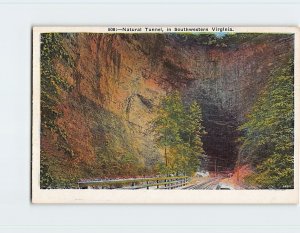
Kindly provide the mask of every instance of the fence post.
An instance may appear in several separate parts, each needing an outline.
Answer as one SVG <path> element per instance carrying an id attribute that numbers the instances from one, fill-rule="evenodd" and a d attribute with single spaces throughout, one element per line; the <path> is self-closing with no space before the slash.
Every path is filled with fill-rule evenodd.
<path id="1" fill-rule="evenodd" d="M 159 182 L 157 179 L 157 189 L 159 189 L 159 184 L 158 186 Z"/>

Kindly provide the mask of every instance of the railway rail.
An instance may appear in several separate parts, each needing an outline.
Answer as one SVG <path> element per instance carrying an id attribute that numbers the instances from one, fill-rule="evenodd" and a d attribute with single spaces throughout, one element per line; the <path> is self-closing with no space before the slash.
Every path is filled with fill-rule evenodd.
<path id="1" fill-rule="evenodd" d="M 180 189 L 189 190 L 231 190 L 235 189 L 233 186 L 225 182 L 224 183 L 224 178 L 223 176 L 219 176 L 217 177 L 213 177 L 206 181 L 200 180 L 195 184 L 185 186 Z"/>

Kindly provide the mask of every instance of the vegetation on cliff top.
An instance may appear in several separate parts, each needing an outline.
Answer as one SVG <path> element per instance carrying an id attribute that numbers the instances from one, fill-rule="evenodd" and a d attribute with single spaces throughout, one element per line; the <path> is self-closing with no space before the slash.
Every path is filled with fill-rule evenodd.
<path id="1" fill-rule="evenodd" d="M 178 33 L 179 37 L 183 40 L 188 42 L 210 47 L 223 48 L 232 47 L 236 47 L 242 44 L 247 42 L 248 43 L 250 42 L 254 44 L 256 43 L 260 43 L 265 42 L 267 37 L 271 35 L 272 37 L 273 38 L 279 34 L 273 34 L 251 33 L 231 33 L 233 32 L 225 33 L 215 33 L 209 32 L 211 33 Z"/>

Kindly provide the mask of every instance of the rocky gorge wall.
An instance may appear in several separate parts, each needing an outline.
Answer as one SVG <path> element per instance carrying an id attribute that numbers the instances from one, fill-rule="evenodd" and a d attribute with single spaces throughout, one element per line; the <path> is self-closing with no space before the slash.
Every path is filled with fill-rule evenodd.
<path id="1" fill-rule="evenodd" d="M 63 34 L 63 46 L 74 62 L 76 68 L 72 68 L 61 62 L 54 62 L 56 72 L 74 88 L 69 92 L 60 91 L 61 102 L 56 107 L 61 114 L 57 121 L 58 126 L 66 133 L 68 146 L 72 149 L 73 156 L 69 157 L 57 146 L 59 140 L 56 134 L 49 131 L 41 137 L 41 148 L 49 158 L 57 160 L 59 165 L 51 167 L 53 173 L 63 171 L 70 170 L 69 176 L 76 176 L 82 178 L 97 176 L 122 175 L 122 170 L 131 169 L 133 176 L 138 175 L 147 168 L 151 172 L 156 162 L 162 160 L 160 152 L 154 144 L 149 123 L 155 115 L 155 107 L 159 102 L 160 98 L 173 90 L 179 90 L 183 93 L 185 104 L 195 100 L 202 105 L 205 129 L 209 133 L 203 139 L 205 151 L 211 162 L 218 158 L 221 169 L 232 168 L 236 159 L 237 153 L 236 139 L 237 135 L 236 128 L 242 121 L 260 92 L 264 87 L 268 80 L 271 70 L 279 66 L 293 56 L 293 35 L 258 35 L 250 40 L 242 43 L 237 42 L 221 47 L 201 44 L 197 39 L 192 40 L 184 36 L 172 34 Z M 107 172 L 106 164 L 118 166 L 121 160 L 123 168 L 118 168 L 114 174 Z M 128 162 L 135 159 L 133 167 L 127 167 Z M 213 164 L 209 163 L 208 168 L 213 170 Z M 113 155 L 113 159 L 106 156 Z"/>

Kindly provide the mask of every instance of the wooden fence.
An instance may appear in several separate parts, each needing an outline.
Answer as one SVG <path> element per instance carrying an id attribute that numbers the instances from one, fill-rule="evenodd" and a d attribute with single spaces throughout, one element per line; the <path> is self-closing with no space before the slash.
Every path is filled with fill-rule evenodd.
<path id="1" fill-rule="evenodd" d="M 173 177 L 169 176 L 171 177 L 164 177 L 142 178 L 123 179 L 107 180 L 101 180 L 83 181 L 79 181 L 78 184 L 79 188 L 84 189 L 127 189 L 131 190 L 138 189 L 173 189 L 187 185 L 190 179 L 190 177 L 186 176 L 179 176 Z"/>

